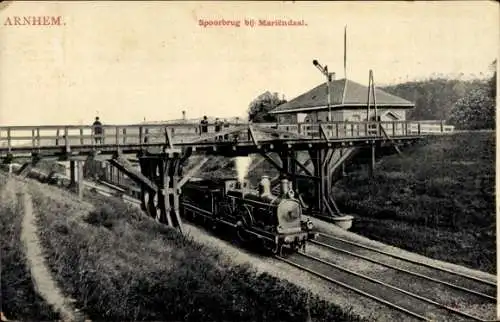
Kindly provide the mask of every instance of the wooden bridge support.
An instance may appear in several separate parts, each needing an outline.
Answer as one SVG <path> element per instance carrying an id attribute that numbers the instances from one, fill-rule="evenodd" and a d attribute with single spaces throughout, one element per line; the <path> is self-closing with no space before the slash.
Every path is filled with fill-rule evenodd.
<path id="1" fill-rule="evenodd" d="M 370 176 L 373 177 L 374 175 L 376 160 L 376 146 L 374 142 L 371 145 L 371 160 L 369 170 L 370 168 Z"/>
<path id="2" fill-rule="evenodd" d="M 70 160 L 70 189 L 74 190 L 78 195 L 80 199 L 83 198 L 83 194 L 84 186 L 83 182 L 84 180 L 84 161 L 80 160 Z"/>
<path id="3" fill-rule="evenodd" d="M 313 211 L 318 213 L 320 215 L 329 217 L 332 216 L 337 216 L 341 214 L 332 196 L 332 187 L 335 173 L 344 163 L 343 156 L 341 153 L 341 149 L 337 150 L 332 148 L 324 149 L 310 150 L 309 153 L 314 165 L 314 174 L 318 179 L 315 185 L 315 202 Z M 333 157 L 337 154 L 336 158 Z"/>
<path id="4" fill-rule="evenodd" d="M 340 212 L 332 197 L 332 186 L 333 175 L 344 161 L 341 156 L 334 160 L 335 149 L 313 149 L 309 150 L 310 157 L 314 166 L 314 173 L 310 173 L 306 166 L 298 161 L 297 156 L 297 152 L 291 149 L 288 149 L 278 152 L 282 164 L 280 165 L 264 152 L 260 152 L 274 167 L 280 171 L 280 177 L 289 179 L 292 183 L 295 194 L 300 197 L 300 190 L 303 190 L 304 185 L 299 185 L 299 179 L 306 179 L 308 183 L 308 187 L 311 183 L 314 188 L 314 204 L 309 204 L 309 210 L 317 214 L 329 216 L 333 216 L 340 215 Z M 304 174 L 298 173 L 301 171 L 306 173 Z M 335 163 L 340 160 L 340 164 Z"/>
<path id="5" fill-rule="evenodd" d="M 142 209 L 159 222 L 177 228 L 182 232 L 182 221 L 180 215 L 180 203 L 181 187 L 207 162 L 208 157 L 202 158 L 187 174 L 183 175 L 183 165 L 190 155 L 191 151 L 184 151 L 172 149 L 166 149 L 164 153 L 156 154 L 146 153 L 139 156 L 140 170 L 140 176 L 129 175 L 132 179 L 140 184 L 141 188 L 141 203 Z"/>
<path id="6" fill-rule="evenodd" d="M 143 186 L 141 190 L 142 202 L 143 209 L 151 216 L 161 223 L 165 223 L 182 231 L 182 222 L 180 216 L 179 208 L 180 200 L 180 191 L 178 188 L 179 179 L 181 175 L 181 169 L 180 165 L 181 157 L 180 153 L 171 151 L 164 154 L 154 155 L 149 155 L 140 157 L 141 173 L 155 183 L 157 187 L 156 191 L 152 191 Z"/>
<path id="7" fill-rule="evenodd" d="M 282 163 L 282 168 L 279 175 L 283 178 L 288 177 L 292 185 L 294 191 L 298 196 L 299 190 L 297 182 L 297 167 L 296 162 L 297 156 L 297 152 L 292 150 L 286 150 L 279 153 L 280 158 Z"/>

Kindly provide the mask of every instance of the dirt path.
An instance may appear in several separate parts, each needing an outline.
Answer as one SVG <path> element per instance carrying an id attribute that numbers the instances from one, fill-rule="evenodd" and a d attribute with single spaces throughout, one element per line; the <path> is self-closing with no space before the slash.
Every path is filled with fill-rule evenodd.
<path id="1" fill-rule="evenodd" d="M 24 245 L 27 259 L 28 270 L 30 270 L 33 283 L 37 292 L 48 304 L 52 305 L 54 311 L 58 312 L 64 321 L 83 321 L 84 317 L 74 309 L 70 302 L 63 294 L 52 277 L 51 273 L 45 261 L 40 241 L 38 237 L 36 222 L 36 217 L 33 208 L 31 197 L 27 190 L 19 187 L 19 191 L 22 191 L 21 200 L 24 210 L 22 226 L 21 239 Z"/>

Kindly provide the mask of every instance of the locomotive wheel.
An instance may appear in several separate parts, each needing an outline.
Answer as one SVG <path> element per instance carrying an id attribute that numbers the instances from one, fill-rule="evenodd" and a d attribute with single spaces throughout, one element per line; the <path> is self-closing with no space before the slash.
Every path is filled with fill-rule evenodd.
<path id="1" fill-rule="evenodd" d="M 246 232 L 244 227 L 238 227 L 236 231 L 238 239 L 242 242 L 245 243 L 249 242 L 251 240 L 251 236 Z"/>
<path id="2" fill-rule="evenodd" d="M 282 250 L 283 246 L 281 242 L 278 240 L 276 240 L 273 247 L 272 252 L 275 255 L 282 255 Z"/>
<path id="3" fill-rule="evenodd" d="M 241 206 L 243 207 L 239 207 L 237 211 L 240 225 L 239 226 L 236 231 L 238 237 L 243 243 L 247 243 L 253 239 L 251 234 L 250 234 L 245 230 L 251 228 L 253 225 L 253 217 L 251 213 L 249 208 L 245 206 Z"/>

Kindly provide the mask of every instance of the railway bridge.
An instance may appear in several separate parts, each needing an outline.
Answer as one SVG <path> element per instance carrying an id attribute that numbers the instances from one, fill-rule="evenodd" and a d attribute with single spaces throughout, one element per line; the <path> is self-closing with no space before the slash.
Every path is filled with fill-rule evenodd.
<path id="1" fill-rule="evenodd" d="M 199 171 L 211 154 L 231 157 L 258 154 L 271 163 L 284 176 L 292 181 L 294 189 L 299 189 L 298 180 L 305 181 L 314 185 L 314 200 L 309 210 L 311 215 L 331 217 L 341 215 L 331 193 L 332 184 L 343 164 L 363 151 L 371 155 L 370 170 L 374 169 L 377 149 L 389 149 L 400 154 L 400 147 L 430 136 L 445 135 L 453 131 L 453 127 L 438 121 L 365 121 L 361 122 L 295 123 L 291 124 L 262 123 L 228 124 L 219 132 L 215 131 L 214 125 L 209 125 L 207 132 L 201 131 L 200 124 L 188 123 L 175 123 L 112 125 L 103 125 L 103 134 L 95 135 L 91 126 L 74 125 L 16 126 L 0 127 L 0 158 L 3 163 L 24 162 L 17 174 L 24 176 L 42 159 L 69 161 L 71 183 L 81 197 L 83 189 L 83 176 L 85 165 L 93 161 L 106 161 L 111 172 L 115 169 L 128 177 L 141 187 L 141 199 L 144 210 L 161 222 L 182 229 L 179 211 L 179 198 L 184 184 Z M 197 163 L 186 167 L 187 161 L 192 155 L 200 155 Z M 279 156 L 279 160 L 271 157 L 272 152 Z"/>

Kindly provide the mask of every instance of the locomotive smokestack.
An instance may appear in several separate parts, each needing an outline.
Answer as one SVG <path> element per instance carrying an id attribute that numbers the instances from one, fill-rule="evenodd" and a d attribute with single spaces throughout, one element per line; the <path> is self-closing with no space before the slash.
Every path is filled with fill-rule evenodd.
<path id="1" fill-rule="evenodd" d="M 261 180 L 259 184 L 259 193 L 261 197 L 271 195 L 271 183 L 268 176 L 262 176 Z"/>
<path id="2" fill-rule="evenodd" d="M 286 196 L 288 194 L 289 188 L 289 184 L 287 179 L 282 179 L 281 182 L 281 190 L 280 192 L 282 197 Z"/>
<path id="3" fill-rule="evenodd" d="M 293 182 L 291 181 L 289 181 L 289 185 L 288 189 L 289 189 L 287 194 L 289 198 L 293 198 L 294 196 Z"/>

